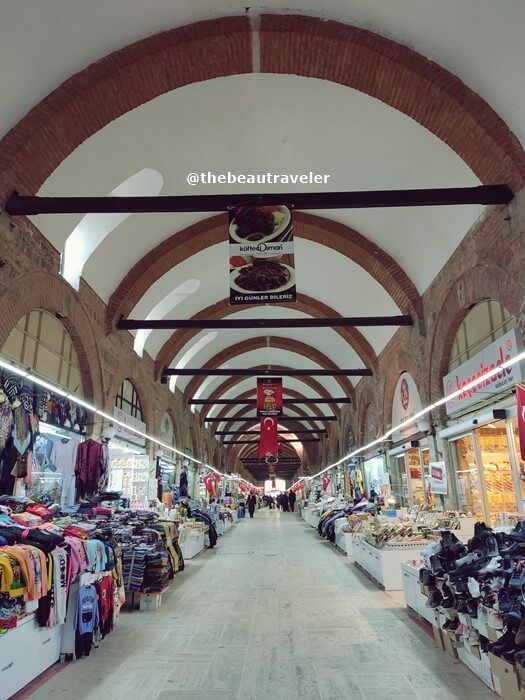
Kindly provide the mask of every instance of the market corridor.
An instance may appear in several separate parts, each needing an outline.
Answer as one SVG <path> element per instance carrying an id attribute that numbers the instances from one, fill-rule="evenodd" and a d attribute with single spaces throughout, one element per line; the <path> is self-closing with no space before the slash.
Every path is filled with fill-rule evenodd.
<path id="1" fill-rule="evenodd" d="M 313 699 L 361 698 L 366 700 L 418 698 L 446 700 L 450 698 L 481 700 L 495 697 L 466 668 L 435 649 L 433 640 L 409 619 L 404 609 L 357 571 L 349 560 L 317 536 L 296 514 L 257 510 L 254 520 L 241 521 L 219 541 L 218 546 L 193 560 L 164 598 L 158 612 L 122 613 L 118 628 L 90 656 L 67 666 L 29 696 L 35 700 L 99 700 L 110 696 L 114 700 L 132 700 L 136 698 L 185 700 L 246 698 Z"/>

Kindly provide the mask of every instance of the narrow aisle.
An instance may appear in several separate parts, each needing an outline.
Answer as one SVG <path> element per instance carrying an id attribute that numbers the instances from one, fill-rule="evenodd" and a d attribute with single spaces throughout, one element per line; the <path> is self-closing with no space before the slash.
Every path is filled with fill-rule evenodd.
<path id="1" fill-rule="evenodd" d="M 466 669 L 435 648 L 433 639 L 408 618 L 406 610 L 356 571 L 350 561 L 326 542 L 321 542 L 309 526 L 292 513 L 260 510 L 253 520 L 245 519 L 219 541 L 218 546 L 193 561 L 165 597 L 159 612 L 123 614 L 119 627 L 90 657 L 70 664 L 30 696 L 35 700 L 99 700 L 108 696 L 115 700 L 142 698 L 163 700 L 255 698 L 358 699 L 368 700 L 418 698 L 483 700 L 496 697 Z"/>

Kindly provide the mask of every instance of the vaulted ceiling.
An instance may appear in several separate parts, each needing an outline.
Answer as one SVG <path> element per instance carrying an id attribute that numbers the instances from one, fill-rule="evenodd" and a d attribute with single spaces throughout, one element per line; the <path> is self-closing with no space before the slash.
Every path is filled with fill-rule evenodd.
<path id="1" fill-rule="evenodd" d="M 519 90 L 525 8 L 519 0 L 454 2 L 425 0 L 335 0 L 323 3 L 301 0 L 295 17 L 282 17 L 277 1 L 247 8 L 238 0 L 166 1 L 112 0 L 99 6 L 50 0 L 30 3 L 30 23 L 25 15 L 28 3 L 11 2 L 4 6 L 0 50 L 2 93 L 0 164 L 8 151 L 20 153 L 19 165 L 8 168 L 4 179 L 23 192 L 43 195 L 188 194 L 253 192 L 238 185 L 187 185 L 189 172 L 282 173 L 327 173 L 327 184 L 302 186 L 304 192 L 463 186 L 492 182 L 522 183 L 525 162 L 520 143 L 525 143 L 525 93 Z M 298 303 L 238 309 L 228 306 L 227 229 L 225 213 L 35 216 L 32 221 L 65 257 L 74 287 L 81 276 L 108 305 L 107 328 L 111 332 L 121 315 L 137 318 L 284 318 L 410 314 L 416 320 L 422 315 L 421 296 L 482 212 L 482 206 L 344 210 L 298 212 L 294 215 Z M 138 332 L 135 343 L 138 354 L 147 353 L 155 360 L 158 377 L 163 367 L 377 368 L 377 358 L 397 328 L 388 326 L 356 329 L 218 330 Z M 180 377 L 170 384 L 188 399 L 254 397 L 254 379 Z M 356 378 L 285 378 L 284 387 L 295 398 L 354 396 Z M 237 406 L 195 406 L 200 415 L 224 418 L 214 429 L 249 429 Z M 319 425 L 314 418 L 336 412 L 338 407 L 307 405 L 286 410 L 295 417 L 292 428 Z M 258 186 L 257 193 L 290 191 L 286 185 Z M 231 451 L 236 456 L 251 457 L 251 445 Z M 214 20 L 203 26 L 176 29 L 200 20 Z M 286 446 L 286 454 L 302 455 L 301 447 Z M 316 450 L 304 444 L 312 463 Z M 307 18 L 314 15 L 335 23 Z"/>

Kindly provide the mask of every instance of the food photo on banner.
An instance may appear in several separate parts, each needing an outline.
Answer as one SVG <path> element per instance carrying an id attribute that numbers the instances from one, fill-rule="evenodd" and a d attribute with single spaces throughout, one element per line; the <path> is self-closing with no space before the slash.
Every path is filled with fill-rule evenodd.
<path id="1" fill-rule="evenodd" d="M 272 416 L 280 416 L 282 413 L 282 378 L 257 378 L 257 414 L 259 417 Z"/>
<path id="2" fill-rule="evenodd" d="M 234 305 L 260 303 L 296 302 L 296 292 L 292 211 L 288 206 L 276 204 L 263 206 L 240 206 L 229 209 L 229 257 L 230 303 Z"/>

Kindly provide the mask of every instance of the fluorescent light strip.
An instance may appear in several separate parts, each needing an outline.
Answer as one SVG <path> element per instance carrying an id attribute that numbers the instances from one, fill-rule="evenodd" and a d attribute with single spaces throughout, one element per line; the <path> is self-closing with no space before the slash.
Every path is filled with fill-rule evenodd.
<path id="1" fill-rule="evenodd" d="M 420 418 L 427 415 L 428 413 L 469 390 L 477 386 L 480 382 L 495 376 L 505 369 L 525 360 L 525 350 L 513 358 L 505 362 L 486 373 L 480 378 L 473 379 L 452 393 L 427 406 L 410 418 L 394 426 L 380 437 L 346 455 L 337 461 L 329 465 L 314 475 L 303 477 L 292 485 L 293 486 L 303 479 L 315 479 L 329 470 L 338 466 L 345 461 L 366 451 L 367 451 L 385 441 L 394 433 L 404 428 L 412 425 Z"/>
<path id="2" fill-rule="evenodd" d="M 255 489 L 257 487 L 250 482 L 241 477 L 224 474 L 212 466 L 193 457 L 172 446 L 167 444 L 148 434 L 130 427 L 130 426 L 107 413 L 95 407 L 95 406 L 74 394 L 66 392 L 61 388 L 33 374 L 30 370 L 19 367 L 12 362 L 0 357 L 0 367 L 29 380 L 42 387 L 59 395 L 92 412 L 110 422 L 132 431 L 133 433 L 150 441 L 159 446 L 185 458 L 212 471 L 227 480 L 243 482 Z"/>

